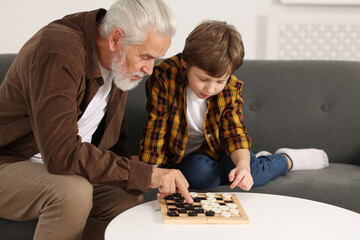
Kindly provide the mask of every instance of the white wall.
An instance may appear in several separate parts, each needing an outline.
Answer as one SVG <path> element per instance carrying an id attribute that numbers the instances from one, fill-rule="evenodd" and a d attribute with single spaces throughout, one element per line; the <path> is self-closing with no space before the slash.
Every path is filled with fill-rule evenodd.
<path id="1" fill-rule="evenodd" d="M 168 52 L 171 55 L 175 54 L 183 49 L 184 43 L 187 36 L 200 22 L 206 19 L 222 20 L 234 25 L 242 35 L 245 47 L 246 57 L 249 58 L 255 58 L 258 54 L 257 48 L 258 44 L 258 28 L 257 26 L 261 17 L 266 15 L 269 11 L 271 3 L 271 0 L 180 0 L 168 0 L 166 1 L 173 10 L 178 23 L 178 31 Z"/>
<path id="2" fill-rule="evenodd" d="M 1 11 L 0 18 L 0 27 L 1 31 L 0 44 L 0 53 L 17 53 L 25 42 L 42 27 L 52 21 L 62 17 L 65 15 L 75 12 L 95 9 L 101 7 L 108 8 L 114 0 L 0 0 L 0 7 Z"/>
<path id="3" fill-rule="evenodd" d="M 258 16 L 266 14 L 268 12 L 270 0 L 225 0 L 221 1 L 217 0 L 165 0 L 175 14 L 178 24 L 178 30 L 173 40 L 173 42 L 166 56 L 171 56 L 182 50 L 184 43 L 186 37 L 195 26 L 201 21 L 205 19 L 211 19 L 224 20 L 236 26 L 243 36 L 246 48 L 246 56 L 253 58 L 256 56 L 256 25 Z M 0 9 L 2 10 L 0 16 L 0 27 L 2 36 L 0 39 L 0 53 L 14 53 L 18 52 L 22 45 L 39 29 L 51 21 L 62 17 L 67 14 L 79 11 L 96 9 L 100 7 L 107 8 L 112 4 L 114 0 L 10 0 L 0 0 Z"/>
<path id="4" fill-rule="evenodd" d="M 234 25 L 239 30 L 243 37 L 247 59 L 257 59 L 266 58 L 268 17 L 275 14 L 277 15 L 285 13 L 307 13 L 311 12 L 315 14 L 327 13 L 356 14 L 360 15 L 360 6 L 335 6 L 331 7 L 317 6 L 282 5 L 278 3 L 278 0 L 164 0 L 170 7 L 173 11 L 178 23 L 178 30 L 168 51 L 166 57 L 173 55 L 181 51 L 184 45 L 185 38 L 196 25 L 205 19 L 210 19 L 223 20 Z M 0 27 L 1 31 L 0 44 L 0 53 L 14 53 L 18 52 L 22 45 L 39 29 L 51 21 L 62 17 L 67 14 L 80 11 L 96 9 L 101 7 L 106 9 L 116 0 L 0 0 Z"/>

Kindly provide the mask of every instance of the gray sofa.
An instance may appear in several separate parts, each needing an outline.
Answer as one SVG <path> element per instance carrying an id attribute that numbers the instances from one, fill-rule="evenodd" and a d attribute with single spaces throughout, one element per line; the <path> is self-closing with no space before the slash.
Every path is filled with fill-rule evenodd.
<path id="1" fill-rule="evenodd" d="M 275 179 L 266 185 L 251 190 L 251 192 L 276 194 L 303 198 L 322 202 L 334 205 L 360 213 L 360 62 L 334 61 L 286 61 L 264 60 L 246 60 L 243 65 L 235 72 L 236 76 L 244 82 L 243 96 L 244 100 L 243 112 L 246 126 L 253 141 L 253 152 L 264 150 L 273 152 L 281 147 L 298 148 L 317 148 L 324 149 L 328 154 L 330 163 L 329 167 L 319 170 L 295 171 Z M 139 87 L 129 92 L 126 114 L 128 121 L 128 141 L 131 154 L 137 154 L 138 147 L 146 117 L 144 80 Z M 25 222 L 16 222 L 0 219 L 0 238 L 5 240 L 14 239 L 31 239 L 38 220 L 33 220 Z M 0 54 L 0 81 L 2 81 L 7 70 L 16 54 Z M 156 199 L 156 190 L 150 190 L 144 194 L 147 201 Z M 221 186 L 204 191 L 226 192 L 231 191 L 228 186 Z"/>

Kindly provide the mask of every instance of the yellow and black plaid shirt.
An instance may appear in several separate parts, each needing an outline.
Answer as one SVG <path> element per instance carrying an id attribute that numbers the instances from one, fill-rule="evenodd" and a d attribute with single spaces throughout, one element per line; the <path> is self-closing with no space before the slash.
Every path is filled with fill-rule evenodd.
<path id="1" fill-rule="evenodd" d="M 188 129 L 186 113 L 186 90 L 188 86 L 188 82 L 186 74 L 186 70 L 181 63 L 181 53 L 159 63 L 154 69 L 153 73 L 146 82 L 146 89 L 147 101 L 146 105 L 147 113 L 147 120 L 140 145 L 139 158 L 144 162 L 151 164 L 161 164 L 170 167 L 172 167 L 179 163 L 183 157 L 188 138 Z M 213 158 L 218 159 L 220 152 L 224 151 L 229 155 L 236 150 L 241 148 L 250 149 L 250 140 L 243 122 L 241 106 L 243 102 L 241 94 L 242 83 L 233 74 L 229 79 L 224 89 L 218 94 L 207 99 L 207 111 L 204 126 L 205 141 L 200 148 L 199 151 L 207 154 Z"/>

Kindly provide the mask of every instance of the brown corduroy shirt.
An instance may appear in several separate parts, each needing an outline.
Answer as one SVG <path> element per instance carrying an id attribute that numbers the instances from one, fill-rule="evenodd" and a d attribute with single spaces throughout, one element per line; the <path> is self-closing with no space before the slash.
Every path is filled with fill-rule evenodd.
<path id="1" fill-rule="evenodd" d="M 126 127 L 124 116 L 127 93 L 122 91 L 113 85 L 105 117 L 93 136 L 93 143 L 82 143 L 79 135 L 77 122 L 99 88 L 104 82 L 101 74 L 96 46 L 95 32 L 99 23 L 107 11 L 100 9 L 95 11 L 73 14 L 51 23 L 43 28 L 30 39 L 19 52 L 0 87 L 0 164 L 26 160 L 40 152 L 44 162 L 49 172 L 54 174 L 81 175 L 93 183 L 105 183 L 121 187 L 130 192 L 137 193 L 143 192 L 149 187 L 152 169 L 149 165 L 136 161 L 128 160 L 129 154 L 126 143 Z"/>

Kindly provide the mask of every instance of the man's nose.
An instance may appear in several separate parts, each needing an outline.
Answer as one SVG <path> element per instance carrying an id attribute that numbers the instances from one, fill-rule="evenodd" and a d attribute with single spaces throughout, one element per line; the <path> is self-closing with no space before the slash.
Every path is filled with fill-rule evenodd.
<path id="1" fill-rule="evenodd" d="M 148 75 L 151 75 L 152 74 L 155 61 L 154 59 L 152 60 L 150 60 L 145 63 L 141 70 Z"/>

